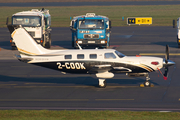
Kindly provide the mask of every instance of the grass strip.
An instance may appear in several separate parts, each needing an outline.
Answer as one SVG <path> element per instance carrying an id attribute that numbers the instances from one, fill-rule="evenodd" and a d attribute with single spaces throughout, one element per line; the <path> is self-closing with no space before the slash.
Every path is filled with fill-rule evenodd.
<path id="1" fill-rule="evenodd" d="M 178 112 L 167 112 L 169 113 L 161 112 L 146 112 L 148 111 L 142 112 L 123 111 L 79 111 L 81 110 L 69 111 L 64 110 L 60 111 L 44 110 L 0 110 L 0 119 L 3 120 L 118 120 L 116 119 L 121 120 L 145 120 L 167 120 L 171 119 L 172 120 L 179 120 L 180 116 L 180 113 Z"/>
<path id="2" fill-rule="evenodd" d="M 152 17 L 153 19 L 153 24 L 150 26 L 172 26 L 172 22 L 174 18 L 176 20 L 179 16 L 180 18 L 179 11 L 180 5 L 152 5 L 134 6 L 130 5 L 132 6 L 82 6 L 54 7 L 44 7 L 45 9 L 49 9 L 52 19 L 52 27 L 69 27 L 70 21 L 70 17 L 76 16 L 83 15 L 87 13 L 96 13 L 97 15 L 101 15 L 108 16 L 112 22 L 112 26 L 127 26 L 127 22 L 126 19 L 127 17 Z M 25 11 L 33 9 L 41 9 L 42 7 L 0 7 L 0 27 L 6 27 L 5 22 L 6 24 L 6 18 L 17 12 Z M 122 17 L 124 17 L 125 19 L 123 22 Z"/>
<path id="3" fill-rule="evenodd" d="M 164 1 L 162 0 L 110 0 L 112 1 L 106 0 L 90 0 L 92 1 L 86 0 L 10 0 L 6 1 L 4 0 L 0 0 L 0 3 L 18 3 L 22 2 L 20 3 L 34 2 L 109 2 L 116 1 L 114 2 L 120 1 L 118 2 L 127 1 Z M 167 1 L 177 1 L 175 0 L 164 0 Z"/>

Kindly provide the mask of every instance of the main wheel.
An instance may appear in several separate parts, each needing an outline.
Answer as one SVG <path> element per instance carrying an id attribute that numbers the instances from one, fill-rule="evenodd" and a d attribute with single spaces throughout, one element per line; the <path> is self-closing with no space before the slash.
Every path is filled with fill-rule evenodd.
<path id="1" fill-rule="evenodd" d="M 101 88 L 105 88 L 107 84 L 106 81 L 107 80 L 99 80 L 99 87 Z"/>

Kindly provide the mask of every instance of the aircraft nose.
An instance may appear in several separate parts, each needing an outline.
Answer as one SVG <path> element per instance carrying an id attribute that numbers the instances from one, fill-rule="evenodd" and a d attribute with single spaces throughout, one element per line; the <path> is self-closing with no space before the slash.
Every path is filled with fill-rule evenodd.
<path id="1" fill-rule="evenodd" d="M 163 67 L 167 67 L 171 66 L 175 64 L 176 63 L 170 60 L 167 60 L 167 64 L 165 59 L 164 58 L 163 63 Z"/>

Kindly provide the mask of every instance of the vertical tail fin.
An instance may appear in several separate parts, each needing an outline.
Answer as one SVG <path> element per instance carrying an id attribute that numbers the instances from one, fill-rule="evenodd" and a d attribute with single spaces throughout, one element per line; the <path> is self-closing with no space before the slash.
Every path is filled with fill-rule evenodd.
<path id="1" fill-rule="evenodd" d="M 8 29 L 12 31 L 10 31 L 11 33 L 11 35 L 17 47 L 19 52 L 21 53 L 19 54 L 32 55 L 37 55 L 49 53 L 49 50 L 48 50 L 44 48 L 39 44 L 38 45 L 35 41 L 29 34 L 25 29 L 20 26 L 17 27 L 16 25 L 16 27 L 12 26 L 8 26 Z"/>

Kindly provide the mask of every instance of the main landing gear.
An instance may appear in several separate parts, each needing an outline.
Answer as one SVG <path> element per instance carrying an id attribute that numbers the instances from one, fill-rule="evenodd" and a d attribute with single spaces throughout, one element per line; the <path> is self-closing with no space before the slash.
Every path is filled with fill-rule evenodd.
<path id="1" fill-rule="evenodd" d="M 105 88 L 107 84 L 106 85 L 106 80 L 104 79 L 99 79 L 99 87 L 101 88 Z"/>
<path id="2" fill-rule="evenodd" d="M 149 81 L 150 79 L 148 74 L 146 77 L 146 81 L 142 84 L 140 84 L 140 87 L 154 87 L 154 85 Z M 105 88 L 107 84 L 105 79 L 101 78 L 99 80 L 99 87 L 101 88 Z"/>

